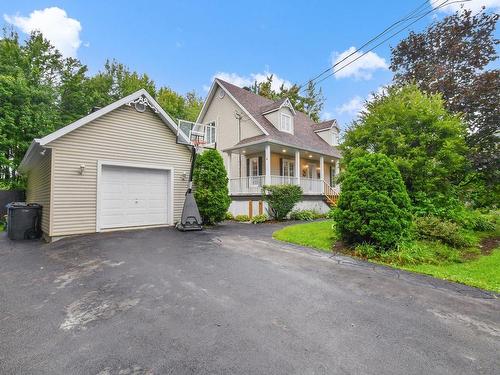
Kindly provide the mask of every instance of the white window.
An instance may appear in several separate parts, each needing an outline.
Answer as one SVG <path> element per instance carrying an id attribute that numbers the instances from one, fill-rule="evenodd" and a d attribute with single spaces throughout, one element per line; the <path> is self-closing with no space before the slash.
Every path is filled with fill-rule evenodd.
<path id="1" fill-rule="evenodd" d="M 207 124 L 205 128 L 205 140 L 206 144 L 212 145 L 216 143 L 216 131 L 215 122 L 210 122 L 212 123 Z"/>
<path id="2" fill-rule="evenodd" d="M 337 146 L 338 144 L 338 139 L 337 135 L 335 131 L 332 131 L 332 144 L 333 146 Z"/>
<path id="3" fill-rule="evenodd" d="M 293 133 L 292 123 L 292 119 L 291 116 L 283 113 L 281 115 L 281 122 L 280 127 L 281 131 L 290 132 L 288 133 Z"/>

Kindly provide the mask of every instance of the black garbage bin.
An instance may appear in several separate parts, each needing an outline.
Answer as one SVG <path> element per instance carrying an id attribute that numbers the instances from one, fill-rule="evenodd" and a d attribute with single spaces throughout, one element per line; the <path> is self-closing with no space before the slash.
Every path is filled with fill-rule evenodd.
<path id="1" fill-rule="evenodd" d="M 37 239 L 41 237 L 41 222 L 42 206 L 38 204 L 27 204 L 23 202 L 13 202 L 7 205 L 7 227 L 8 237 L 12 240 Z"/>

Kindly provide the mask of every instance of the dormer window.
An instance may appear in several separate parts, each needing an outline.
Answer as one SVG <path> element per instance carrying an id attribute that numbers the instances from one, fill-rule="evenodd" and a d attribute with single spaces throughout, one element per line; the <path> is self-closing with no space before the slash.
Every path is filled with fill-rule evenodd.
<path id="1" fill-rule="evenodd" d="M 290 115 L 283 113 L 281 113 L 280 128 L 281 131 L 287 132 L 289 133 L 293 133 L 292 117 Z"/>

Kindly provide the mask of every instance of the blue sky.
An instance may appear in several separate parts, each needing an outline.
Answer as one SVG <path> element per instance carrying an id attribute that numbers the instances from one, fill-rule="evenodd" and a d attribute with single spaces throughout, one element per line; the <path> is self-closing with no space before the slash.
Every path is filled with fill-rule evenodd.
<path id="1" fill-rule="evenodd" d="M 34 28 L 39 29 L 68 56 L 76 56 L 89 67 L 91 73 L 97 72 L 107 58 L 114 58 L 135 70 L 148 73 L 158 85 L 166 85 L 181 93 L 194 89 L 203 97 L 215 74 L 241 85 L 272 73 L 285 82 L 304 82 L 330 66 L 336 57 L 353 47 L 358 47 L 396 20 L 421 4 L 422 0 L 395 1 L 391 0 L 352 1 L 289 1 L 285 2 L 253 1 L 213 1 L 204 3 L 192 1 L 169 2 L 165 1 L 26 1 L 18 0 L 0 3 L 3 25 L 12 24 L 22 34 Z M 328 79 L 321 83 L 326 99 L 323 118 L 336 117 L 343 128 L 356 116 L 361 104 L 370 94 L 391 81 L 391 74 L 387 67 L 390 62 L 390 48 L 410 31 L 406 30 L 399 35 L 363 58 L 337 76 Z M 489 10 L 500 10 L 500 0 L 474 0 L 466 5 L 477 9 L 481 3 L 487 5 Z M 420 30 L 432 22 L 432 17 L 443 17 L 447 11 L 441 11 L 412 25 L 411 30 Z"/>

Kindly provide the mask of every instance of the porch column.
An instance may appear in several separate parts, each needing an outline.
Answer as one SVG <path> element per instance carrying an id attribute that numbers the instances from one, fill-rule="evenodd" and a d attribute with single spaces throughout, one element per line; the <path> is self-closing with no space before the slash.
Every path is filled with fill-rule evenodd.
<path id="1" fill-rule="evenodd" d="M 337 182 L 336 182 L 340 172 L 340 166 L 339 168 L 340 162 L 339 158 L 338 160 L 337 158 L 335 161 L 335 179 L 336 179 L 335 183 L 336 187 L 338 185 Z"/>
<path id="2" fill-rule="evenodd" d="M 320 156 L 320 176 L 321 184 L 320 182 L 321 189 L 321 193 L 325 192 L 324 191 L 324 183 L 323 185 L 324 177 L 324 157 L 322 156 Z"/>
<path id="3" fill-rule="evenodd" d="M 231 175 L 232 159 L 232 155 L 230 151 L 226 153 L 226 161 L 227 165 L 226 169 L 228 180 L 228 187 L 230 194 L 231 192 Z"/>
<path id="4" fill-rule="evenodd" d="M 265 178 L 264 182 L 266 186 L 271 184 L 271 153 L 270 146 L 268 143 L 265 147 Z"/>
<path id="5" fill-rule="evenodd" d="M 299 151 L 295 151 L 295 175 L 298 187 L 299 185 L 300 187 L 301 168 L 300 167 L 300 153 Z"/>

